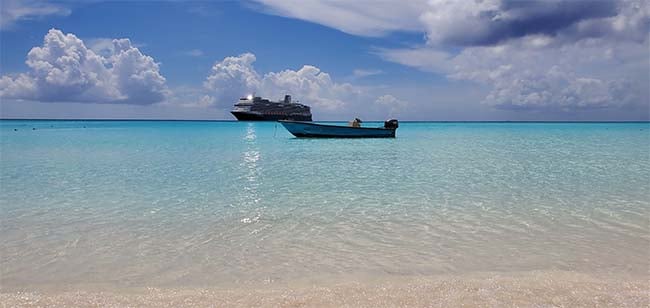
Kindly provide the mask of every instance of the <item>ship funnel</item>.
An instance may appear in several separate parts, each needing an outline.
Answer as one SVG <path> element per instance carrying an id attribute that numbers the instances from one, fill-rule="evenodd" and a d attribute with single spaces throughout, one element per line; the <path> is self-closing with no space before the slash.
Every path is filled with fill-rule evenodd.
<path id="1" fill-rule="evenodd" d="M 284 100 L 285 103 L 291 103 L 291 95 L 285 95 Z"/>

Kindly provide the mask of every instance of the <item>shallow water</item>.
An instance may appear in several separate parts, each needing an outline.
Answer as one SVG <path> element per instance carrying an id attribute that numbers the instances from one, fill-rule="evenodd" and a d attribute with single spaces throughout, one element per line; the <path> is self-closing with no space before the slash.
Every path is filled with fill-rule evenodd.
<path id="1" fill-rule="evenodd" d="M 474 273 L 569 272 L 621 279 L 648 280 L 650 263 L 650 123 L 400 123 L 397 139 L 295 139 L 276 123 L 116 121 L 0 121 L 0 201 L 1 287 L 5 290 L 63 288 L 82 289 L 91 285 L 113 288 L 152 287 L 211 287 L 234 288 L 264 284 L 287 286 L 295 284 L 314 285 L 351 281 L 383 281 L 401 277 L 461 276 Z"/>

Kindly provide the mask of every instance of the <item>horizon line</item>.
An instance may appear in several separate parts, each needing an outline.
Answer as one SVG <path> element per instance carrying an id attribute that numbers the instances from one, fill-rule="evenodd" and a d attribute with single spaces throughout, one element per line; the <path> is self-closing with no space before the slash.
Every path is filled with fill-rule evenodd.
<path id="1" fill-rule="evenodd" d="M 407 123 L 480 123 L 650 123 L 650 120 L 401 120 L 398 122 Z M 276 121 L 240 121 L 235 119 L 231 120 L 219 119 L 173 119 L 119 118 L 32 118 L 0 118 L 0 121 L 108 121 L 142 121 L 161 122 L 165 121 L 172 122 L 278 122 Z M 346 122 L 349 120 L 314 120 L 313 122 Z M 383 122 L 386 120 L 366 120 L 363 122 Z"/>

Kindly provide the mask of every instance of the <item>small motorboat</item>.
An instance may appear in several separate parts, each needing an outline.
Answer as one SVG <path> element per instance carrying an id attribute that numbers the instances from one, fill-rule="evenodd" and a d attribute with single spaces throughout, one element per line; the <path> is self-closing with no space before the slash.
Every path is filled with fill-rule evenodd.
<path id="1" fill-rule="evenodd" d="M 316 138 L 394 138 L 397 129 L 399 125 L 396 119 L 385 121 L 383 127 L 362 127 L 358 125 L 361 121 L 355 118 L 355 121 L 351 122 L 351 126 L 332 125 L 301 121 L 283 120 L 279 121 L 290 133 L 297 137 Z"/>

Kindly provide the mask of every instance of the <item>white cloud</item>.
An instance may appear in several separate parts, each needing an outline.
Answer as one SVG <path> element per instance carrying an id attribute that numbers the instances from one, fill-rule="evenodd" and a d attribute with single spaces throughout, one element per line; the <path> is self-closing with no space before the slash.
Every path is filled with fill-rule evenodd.
<path id="1" fill-rule="evenodd" d="M 567 111 L 590 108 L 621 107 L 631 104 L 638 105 L 648 104 L 649 95 L 647 90 L 648 76 L 647 69 L 650 65 L 644 44 L 630 42 L 623 44 L 619 42 L 608 42 L 601 39 L 593 39 L 559 47 L 539 45 L 539 40 L 535 38 L 512 40 L 507 44 L 485 47 L 467 47 L 454 56 L 428 47 L 409 50 L 387 50 L 382 55 L 385 59 L 427 71 L 431 71 L 443 74 L 453 80 L 467 80 L 486 85 L 492 88 L 482 100 L 485 104 L 502 109 L 543 109 Z"/>
<path id="2" fill-rule="evenodd" d="M 647 87 L 649 80 L 647 68 L 650 67 L 647 26 L 650 22 L 649 8 L 638 1 L 606 1 L 590 3 L 556 1 L 556 5 L 549 9 L 545 3 L 539 4 L 544 9 L 551 10 L 551 14 L 543 10 L 540 14 L 528 8 L 513 11 L 533 16 L 538 15 L 563 19 L 562 14 L 568 15 L 575 14 L 576 23 L 567 23 L 565 28 L 555 30 L 550 34 L 506 35 L 507 39 L 495 39 L 499 44 L 484 46 L 468 46 L 445 61 L 444 72 L 452 79 L 470 80 L 490 86 L 491 90 L 484 99 L 484 103 L 502 109 L 539 109 L 565 111 L 599 108 L 618 108 L 630 105 L 648 106 L 650 97 Z M 413 65 L 427 71 L 432 64 L 440 63 L 440 57 L 432 57 L 428 65 Z M 431 37 L 427 49 L 440 49 Z M 562 12 L 552 11 L 556 7 L 563 8 L 562 4 L 571 7 Z M 522 18 L 511 12 L 509 16 L 503 18 Z M 614 3 L 616 9 L 609 12 Z"/>
<path id="3" fill-rule="evenodd" d="M 46 34 L 42 47 L 34 47 L 28 54 L 26 64 L 30 67 L 30 72 L 11 76 L 3 76 L 0 80 L 0 97 L 48 102 L 75 102 L 149 104 L 163 101 L 169 94 L 165 78 L 160 74 L 159 65 L 151 57 L 144 55 L 126 39 L 112 39 L 112 46 L 105 48 L 105 55 L 100 55 L 85 46 L 84 42 L 72 34 L 66 34 L 56 29 L 52 29 Z"/>
<path id="4" fill-rule="evenodd" d="M 354 1 L 332 0 L 255 0 L 262 5 L 262 9 L 270 13 L 317 23 L 352 34 L 366 36 L 381 36 L 394 31 L 426 32 L 427 42 L 432 45 L 447 44 L 460 46 L 483 45 L 491 45 L 510 39 L 532 35 L 569 36 L 573 37 L 624 36 L 644 39 L 647 34 L 649 8 L 645 0 L 584 0 L 580 1 L 566 0 L 469 0 L 465 1 L 447 0 L 409 0 L 405 1 L 371 0 Z"/>
<path id="5" fill-rule="evenodd" d="M 631 104 L 642 105 L 648 103 L 648 91 L 645 85 L 648 81 L 647 68 L 649 64 L 645 45 L 632 42 L 623 43 L 604 40 L 600 38 L 579 41 L 572 44 L 539 47 L 529 42 L 535 39 L 522 39 L 492 47 L 477 47 L 467 48 L 451 60 L 452 68 L 448 73 L 450 78 L 475 81 L 493 87 L 483 101 L 490 106 L 509 109 L 551 109 L 568 111 L 578 109 L 611 107 L 615 108 Z"/>
<path id="6" fill-rule="evenodd" d="M 143 104 L 155 103 L 164 100 L 168 92 L 166 84 L 166 79 L 159 73 L 159 65 L 150 57 L 142 54 L 137 48 L 133 47 L 128 39 L 117 39 L 113 41 L 116 51 L 109 59 L 112 66 L 111 72 L 117 82 L 117 89 L 122 97 L 121 101 L 128 103 Z"/>
<path id="7" fill-rule="evenodd" d="M 359 90 L 350 84 L 346 83 L 336 83 L 331 80 L 330 75 L 311 65 L 306 65 L 297 71 L 291 70 L 285 70 L 278 72 L 270 72 L 261 76 L 252 65 L 256 58 L 252 53 L 247 53 L 234 57 L 227 57 L 223 60 L 215 63 L 210 74 L 204 83 L 205 87 L 215 99 L 219 106 L 230 106 L 236 99 L 249 93 L 257 92 L 261 95 L 272 98 L 282 97 L 286 94 L 291 94 L 303 102 L 310 104 L 313 108 L 328 111 L 340 110 L 350 98 L 358 94 Z"/>
<path id="8" fill-rule="evenodd" d="M 270 72 L 263 75 L 259 74 L 252 65 L 257 58 L 249 52 L 235 57 L 228 57 L 214 64 L 211 74 L 205 79 L 204 86 L 211 97 L 205 101 L 212 101 L 217 107 L 230 108 L 237 99 L 248 93 L 256 92 L 258 95 L 274 99 L 283 97 L 286 93 L 292 95 L 294 99 L 311 106 L 314 114 L 318 118 L 354 115 L 376 117 L 391 110 L 402 108 L 402 104 L 390 104 L 390 108 L 377 112 L 376 99 L 373 93 L 365 88 L 348 83 L 334 81 L 329 74 L 312 65 L 305 65 L 297 70 L 289 69 L 277 72 Z M 385 105 L 388 98 L 381 98 L 380 102 Z M 393 103 L 402 102 L 396 99 Z"/>
<path id="9" fill-rule="evenodd" d="M 237 56 L 227 57 L 223 60 L 214 64 L 210 74 L 204 82 L 204 87 L 214 99 L 216 105 L 223 107 L 231 105 L 235 100 L 244 95 L 258 90 L 260 86 L 260 76 L 255 70 L 252 64 L 256 59 L 255 55 L 248 53 Z"/>
<path id="10" fill-rule="evenodd" d="M 255 0 L 263 5 L 264 9 L 273 14 L 305 20 L 317 23 L 340 30 L 347 33 L 366 36 L 380 36 L 393 31 L 416 31 L 423 27 L 418 19 L 422 6 L 427 2 L 423 0 L 408 0 L 399 2 L 388 0 L 368 0 L 354 1 L 336 0 L 322 1 L 310 0 L 306 1 L 294 0 Z"/>
<path id="11" fill-rule="evenodd" d="M 526 1 L 506 0 L 466 1 L 431 0 L 420 18 L 427 34 L 427 40 L 430 45 L 447 44 L 463 46 L 491 45 L 506 41 L 531 35 L 540 35 L 555 36 L 562 35 L 569 36 L 573 39 L 606 35 L 606 32 L 596 31 L 575 31 L 576 25 L 588 23 L 597 20 L 604 20 L 616 16 L 621 8 L 630 3 L 625 1 L 613 0 L 585 0 L 581 1 L 563 0 Z"/>
<path id="12" fill-rule="evenodd" d="M 95 53 L 103 57 L 110 57 L 115 51 L 112 38 L 92 38 L 88 39 L 85 39 L 84 44 Z"/>
<path id="13" fill-rule="evenodd" d="M 408 102 L 399 99 L 390 94 L 386 94 L 379 97 L 375 100 L 376 108 L 381 110 L 388 111 L 388 117 L 392 118 L 398 115 L 402 111 L 406 110 L 410 104 Z"/>
<path id="14" fill-rule="evenodd" d="M 370 76 L 378 75 L 383 73 L 383 71 L 378 69 L 357 69 L 353 70 L 353 77 L 356 78 L 362 78 Z"/>
<path id="15" fill-rule="evenodd" d="M 587 108 L 618 107 L 626 102 L 626 98 L 617 95 L 624 94 L 623 83 L 619 81 L 610 81 L 592 78 L 578 77 L 571 73 L 566 72 L 554 65 L 548 71 L 520 73 L 510 73 L 511 67 L 506 67 L 502 70 L 497 70 L 496 74 L 488 77 L 493 85 L 493 89 L 485 99 L 486 103 L 497 107 L 514 109 L 521 108 L 572 110 L 572 109 Z"/>
<path id="16" fill-rule="evenodd" d="M 645 0 L 600 0 L 588 1 L 553 0 L 541 1 L 493 0 L 471 0 L 465 1 L 441 0 L 390 2 L 307 1 L 302 6 L 282 1 L 264 1 L 260 1 L 275 14 L 307 20 L 357 35 L 370 36 L 383 35 L 392 31 L 420 31 L 426 34 L 423 44 L 418 47 L 396 49 L 378 48 L 373 51 L 385 60 L 443 75 L 452 80 L 469 80 L 489 87 L 483 101 L 487 105 L 502 109 L 530 109 L 573 110 L 595 108 L 617 108 L 629 105 L 648 106 L 650 98 L 647 87 L 650 52 L 648 48 L 650 19 L 650 7 Z"/>
<path id="17" fill-rule="evenodd" d="M 16 23 L 22 20 L 26 20 L 38 18 L 49 15 L 68 16 L 71 12 L 69 9 L 58 4 L 47 3 L 46 1 L 30 0 L 3 0 L 0 6 L 0 30 L 4 30 L 12 28 Z"/>
<path id="18" fill-rule="evenodd" d="M 404 106 L 408 105 L 406 102 L 398 99 L 392 95 L 388 94 L 386 94 L 377 98 L 375 102 L 381 105 L 390 106 Z"/>
<path id="19" fill-rule="evenodd" d="M 319 68 L 309 65 L 305 65 L 297 71 L 291 70 L 286 70 L 278 72 L 271 72 L 263 76 L 261 84 L 261 89 L 263 92 L 276 97 L 280 97 L 285 93 L 294 93 L 295 96 L 312 105 L 312 107 L 318 110 L 330 112 L 343 110 L 347 104 L 353 103 L 357 101 L 357 97 L 362 94 L 360 89 L 348 83 L 339 83 L 333 82 L 329 74 L 321 71 Z"/>

